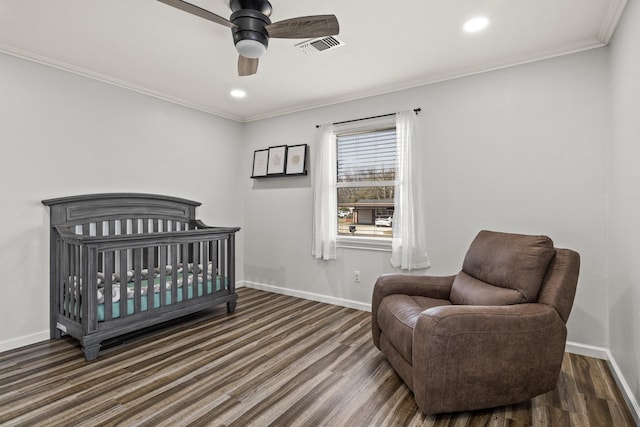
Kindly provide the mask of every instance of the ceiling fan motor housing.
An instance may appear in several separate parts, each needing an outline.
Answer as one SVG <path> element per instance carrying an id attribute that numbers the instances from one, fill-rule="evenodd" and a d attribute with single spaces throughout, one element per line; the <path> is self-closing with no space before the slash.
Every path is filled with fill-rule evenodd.
<path id="1" fill-rule="evenodd" d="M 272 6 L 268 0 L 230 0 L 230 7 L 233 12 L 243 9 L 250 9 L 258 11 L 267 16 L 270 16 L 272 12 Z"/>
<path id="2" fill-rule="evenodd" d="M 236 11 L 231 15 L 230 20 L 238 26 L 232 29 L 234 44 L 236 44 L 240 41 L 245 40 L 254 40 L 259 42 L 266 48 L 268 47 L 269 35 L 265 27 L 272 23 L 266 15 L 259 11 L 251 9 L 241 9 Z"/>

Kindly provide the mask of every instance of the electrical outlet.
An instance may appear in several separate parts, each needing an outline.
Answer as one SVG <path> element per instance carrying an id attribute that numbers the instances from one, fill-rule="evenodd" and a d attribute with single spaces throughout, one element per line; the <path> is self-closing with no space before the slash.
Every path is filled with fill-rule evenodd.
<path id="1" fill-rule="evenodd" d="M 354 271 L 354 282 L 356 283 L 360 283 L 360 271 Z"/>

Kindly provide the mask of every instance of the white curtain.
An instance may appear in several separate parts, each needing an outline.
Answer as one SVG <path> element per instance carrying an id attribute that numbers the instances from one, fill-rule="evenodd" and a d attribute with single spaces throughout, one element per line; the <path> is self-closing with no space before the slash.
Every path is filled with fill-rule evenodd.
<path id="1" fill-rule="evenodd" d="M 417 121 L 415 112 L 413 110 L 396 113 L 396 131 L 397 135 L 396 158 L 396 171 L 395 202 L 393 221 L 392 252 L 390 262 L 394 267 L 408 270 L 429 268 L 430 264 L 426 250 L 425 221 L 421 195 L 419 190 L 420 180 L 420 167 L 419 160 L 416 154 L 416 146 L 418 141 L 417 130 Z"/>
<path id="2" fill-rule="evenodd" d="M 312 253 L 315 258 L 325 260 L 336 259 L 337 213 L 337 194 L 336 179 L 337 171 L 336 136 L 332 125 L 323 125 L 318 128 L 316 146 L 316 163 L 314 171 L 313 212 Z"/>

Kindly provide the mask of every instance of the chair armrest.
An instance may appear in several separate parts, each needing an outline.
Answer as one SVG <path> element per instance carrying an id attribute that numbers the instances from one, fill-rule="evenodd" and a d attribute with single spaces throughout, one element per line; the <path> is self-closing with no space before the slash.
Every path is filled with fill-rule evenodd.
<path id="1" fill-rule="evenodd" d="M 399 274 L 395 273 L 380 276 L 375 283 L 372 304 L 379 304 L 380 300 L 386 296 L 394 294 L 403 294 L 413 296 L 421 296 L 440 299 L 449 299 L 452 284 L 456 276 L 435 276 L 419 275 Z"/>
<path id="2" fill-rule="evenodd" d="M 395 273 L 380 276 L 375 283 L 372 300 L 372 332 L 374 344 L 379 348 L 380 344 L 380 329 L 377 322 L 377 310 L 383 298 L 389 295 L 398 294 L 403 294 L 413 296 L 420 296 L 448 300 L 455 275 L 451 276 L 432 276 L 401 274 Z"/>
<path id="3" fill-rule="evenodd" d="M 566 342 L 566 327 L 557 312 L 551 307 L 544 304 L 518 304 L 506 306 L 479 306 L 459 305 L 436 307 L 424 311 L 416 323 L 413 336 L 412 360 L 415 398 L 422 410 L 427 413 L 436 413 L 506 405 L 523 401 L 554 388 L 560 371 Z"/>

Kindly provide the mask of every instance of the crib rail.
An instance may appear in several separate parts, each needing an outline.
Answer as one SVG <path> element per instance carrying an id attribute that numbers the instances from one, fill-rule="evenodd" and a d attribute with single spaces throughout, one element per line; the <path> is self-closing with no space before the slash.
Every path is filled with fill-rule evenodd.
<path id="1" fill-rule="evenodd" d="M 170 312 L 180 305 L 181 309 L 190 304 L 197 305 L 206 299 L 235 293 L 234 258 L 235 233 L 240 229 L 233 227 L 208 227 L 200 221 L 183 222 L 156 218 L 128 218 L 64 226 L 53 226 L 57 244 L 58 266 L 55 307 L 62 330 L 79 324 L 85 334 L 118 326 L 133 321 Z M 69 321 L 68 325 L 60 322 L 61 318 Z"/>

